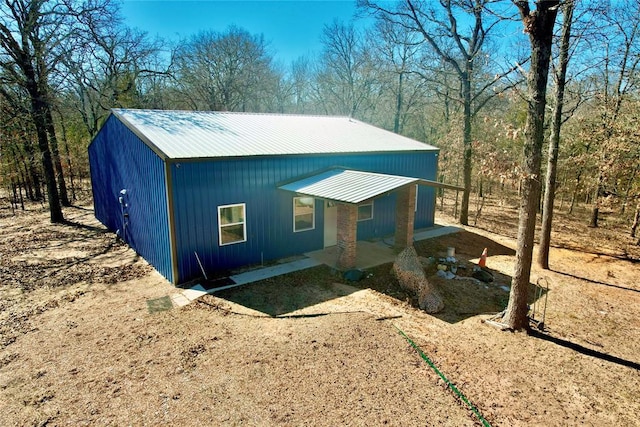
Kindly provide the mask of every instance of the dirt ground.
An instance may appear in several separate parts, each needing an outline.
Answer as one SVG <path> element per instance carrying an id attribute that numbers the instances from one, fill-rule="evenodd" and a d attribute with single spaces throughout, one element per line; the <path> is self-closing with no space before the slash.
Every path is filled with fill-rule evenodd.
<path id="1" fill-rule="evenodd" d="M 548 283 L 545 331 L 531 334 L 502 332 L 481 322 L 505 307 L 514 259 L 515 209 L 502 203 L 485 205 L 477 226 L 455 234 L 415 244 L 420 256 L 443 257 L 447 247 L 456 247 L 460 276 L 469 275 L 483 248 L 489 249 L 488 265 L 496 279 L 484 285 L 470 280 L 447 280 L 433 275 L 429 278 L 445 299 L 445 311 L 431 316 L 415 308 L 415 301 L 398 287 L 387 264 L 371 270 L 371 277 L 356 283 L 347 282 L 328 267 L 318 267 L 201 298 L 185 307 L 150 313 L 148 302 L 179 292 L 99 224 L 88 207 L 65 209 L 68 225 L 48 225 L 46 212 L 37 206 L 15 216 L 5 209 L 0 212 L 0 425 L 312 425 L 327 426 L 482 425 L 477 418 L 397 331 L 402 329 L 493 426 L 568 425 L 635 426 L 640 412 L 640 268 L 636 248 L 616 226 L 592 230 L 566 216 L 558 215 L 550 271 L 533 270 L 532 283 Z M 452 221 L 446 211 L 437 218 L 440 225 Z"/>

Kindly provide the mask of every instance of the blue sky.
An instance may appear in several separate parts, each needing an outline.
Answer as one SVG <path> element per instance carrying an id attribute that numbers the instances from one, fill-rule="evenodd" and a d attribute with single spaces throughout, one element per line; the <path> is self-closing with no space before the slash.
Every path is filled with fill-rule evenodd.
<path id="1" fill-rule="evenodd" d="M 231 24 L 240 27 L 252 34 L 262 34 L 267 42 L 276 60 L 287 64 L 301 56 L 317 53 L 321 48 L 319 40 L 324 25 L 332 23 L 336 19 L 350 23 L 356 10 L 355 0 L 260 0 L 256 1 L 234 0 L 123 0 L 121 10 L 127 25 L 147 32 L 152 36 L 158 36 L 175 41 L 186 38 L 202 30 L 225 31 Z"/>

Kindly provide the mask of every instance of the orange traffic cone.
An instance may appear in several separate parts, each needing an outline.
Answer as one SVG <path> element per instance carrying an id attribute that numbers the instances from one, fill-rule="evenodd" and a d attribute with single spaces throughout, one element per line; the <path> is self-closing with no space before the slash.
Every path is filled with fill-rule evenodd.
<path id="1" fill-rule="evenodd" d="M 484 248 L 484 249 L 481 256 L 479 261 L 478 264 L 481 267 L 486 267 L 487 252 L 487 248 Z"/>

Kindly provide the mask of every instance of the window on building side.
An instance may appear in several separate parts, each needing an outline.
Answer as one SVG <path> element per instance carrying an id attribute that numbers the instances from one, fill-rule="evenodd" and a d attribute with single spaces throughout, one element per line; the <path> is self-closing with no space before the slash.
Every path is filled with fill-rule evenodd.
<path id="1" fill-rule="evenodd" d="M 362 221 L 369 220 L 373 218 L 373 202 L 365 204 L 363 204 L 358 206 L 358 215 L 357 219 L 358 221 Z"/>
<path id="2" fill-rule="evenodd" d="M 311 197 L 294 197 L 293 201 L 294 221 L 294 232 L 298 232 L 303 231 L 315 229 L 315 200 Z"/>
<path id="3" fill-rule="evenodd" d="M 246 240 L 246 231 L 245 208 L 245 204 L 237 204 L 233 205 L 218 206 L 219 241 L 220 246 L 247 241 Z"/>

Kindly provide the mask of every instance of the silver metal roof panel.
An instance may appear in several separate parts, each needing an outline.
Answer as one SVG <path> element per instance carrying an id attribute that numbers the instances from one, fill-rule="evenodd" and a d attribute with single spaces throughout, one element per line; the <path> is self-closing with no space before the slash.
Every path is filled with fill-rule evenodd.
<path id="1" fill-rule="evenodd" d="M 333 169 L 278 187 L 281 189 L 309 196 L 355 204 L 377 197 L 406 185 L 421 181 L 417 178 L 358 171 L 341 169 Z"/>
<path id="2" fill-rule="evenodd" d="M 266 114 L 189 111 L 113 109 L 113 113 L 134 132 L 153 148 L 166 158 L 176 159 L 309 154 L 423 151 L 433 151 L 437 148 L 347 117 Z"/>

